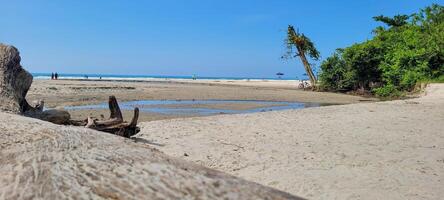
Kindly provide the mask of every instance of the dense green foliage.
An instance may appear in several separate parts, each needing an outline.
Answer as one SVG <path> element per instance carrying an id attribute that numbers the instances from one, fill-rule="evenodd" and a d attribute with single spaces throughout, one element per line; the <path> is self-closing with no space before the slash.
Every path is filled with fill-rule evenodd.
<path id="1" fill-rule="evenodd" d="M 444 7 L 435 4 L 411 15 L 399 15 L 392 18 L 383 16 L 374 17 L 375 20 L 385 23 L 386 27 L 380 26 L 375 29 L 373 38 L 364 42 L 355 44 L 349 47 L 342 49 L 338 49 L 333 55 L 322 62 L 321 66 L 320 83 L 322 88 L 327 90 L 344 91 L 358 90 L 365 91 L 370 91 L 379 96 L 399 96 L 405 91 L 411 91 L 419 81 L 428 81 L 433 80 L 442 81 L 444 78 Z"/>

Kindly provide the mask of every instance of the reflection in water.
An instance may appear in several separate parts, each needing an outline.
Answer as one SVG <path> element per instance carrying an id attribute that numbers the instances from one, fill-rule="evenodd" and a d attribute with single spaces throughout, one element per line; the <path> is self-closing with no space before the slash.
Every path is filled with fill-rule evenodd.
<path id="1" fill-rule="evenodd" d="M 132 110 L 136 107 L 139 107 L 140 111 L 144 112 L 154 112 L 162 114 L 187 115 L 204 115 L 227 114 L 250 113 L 276 110 L 299 109 L 313 107 L 325 106 L 329 104 L 313 103 L 289 102 L 258 101 L 260 100 L 140 100 L 136 101 L 121 102 L 119 105 L 122 110 Z M 212 108 L 211 105 L 220 104 L 228 104 L 260 104 L 259 108 L 245 109 L 240 110 L 238 109 L 228 109 Z M 108 109 L 108 104 L 104 103 L 102 104 L 79 106 L 73 106 L 65 107 L 66 110 L 102 109 Z M 195 106 L 197 105 L 209 105 L 203 107 Z"/>

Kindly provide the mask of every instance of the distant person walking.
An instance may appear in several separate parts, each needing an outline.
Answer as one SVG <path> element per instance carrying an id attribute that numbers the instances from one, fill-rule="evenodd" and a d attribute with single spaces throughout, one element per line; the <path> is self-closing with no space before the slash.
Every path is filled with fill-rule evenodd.
<path id="1" fill-rule="evenodd" d="M 54 80 L 54 73 L 52 73 L 51 76 L 51 80 Z"/>
<path id="2" fill-rule="evenodd" d="M 58 74 L 57 71 L 54 75 L 55 80 L 58 80 Z"/>

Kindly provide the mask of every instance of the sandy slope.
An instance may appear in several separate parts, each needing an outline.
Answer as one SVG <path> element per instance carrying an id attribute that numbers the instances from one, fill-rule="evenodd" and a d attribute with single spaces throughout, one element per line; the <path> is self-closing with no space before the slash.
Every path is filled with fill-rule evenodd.
<path id="1" fill-rule="evenodd" d="M 285 193 L 231 176 L 223 173 L 170 157 L 156 150 L 146 143 L 138 142 L 109 134 L 78 127 L 60 126 L 38 120 L 0 112 L 0 199 L 130 199 L 294 199 L 298 198 Z"/>
<path id="2" fill-rule="evenodd" d="M 151 141 L 167 154 L 183 158 L 216 169 L 311 199 L 441 199 L 444 195 L 444 85 L 435 84 L 428 87 L 426 96 L 416 99 L 374 103 L 356 104 L 250 114 L 234 115 L 223 115 L 210 117 L 167 120 L 142 123 L 142 133 L 136 136 Z"/>

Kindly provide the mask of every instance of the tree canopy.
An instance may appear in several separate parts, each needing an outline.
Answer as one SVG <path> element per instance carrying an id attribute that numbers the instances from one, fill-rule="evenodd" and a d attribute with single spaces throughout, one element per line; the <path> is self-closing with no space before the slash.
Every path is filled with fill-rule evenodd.
<path id="1" fill-rule="evenodd" d="M 371 92 L 379 96 L 397 96 L 402 95 L 402 92 L 411 90 L 417 82 L 421 81 L 432 80 L 444 81 L 444 7 L 438 4 L 434 4 L 410 15 L 397 15 L 393 17 L 379 16 L 373 18 L 377 21 L 383 22 L 387 27 L 380 26 L 375 28 L 373 38 L 364 42 L 353 44 L 352 46 L 337 50 L 334 54 L 322 62 L 320 78 L 321 82 L 321 87 L 327 90 L 346 91 L 361 89 Z"/>
<path id="2" fill-rule="evenodd" d="M 299 31 L 295 31 L 294 27 L 290 25 L 289 24 L 288 29 L 287 37 L 285 41 L 285 42 L 287 46 L 287 52 L 284 56 L 284 58 L 296 57 L 300 56 L 300 52 L 296 51 L 298 46 L 299 46 L 304 54 L 308 54 L 312 60 L 319 60 L 320 56 L 319 52 L 315 47 L 314 43 L 306 36 L 302 33 L 299 33 Z"/>
<path id="3" fill-rule="evenodd" d="M 380 16 L 376 16 L 372 18 L 376 21 L 379 21 L 384 23 L 388 25 L 388 26 L 395 27 L 399 27 L 407 24 L 408 23 L 407 21 L 410 17 L 407 15 L 397 15 L 392 18 L 381 15 Z"/>

